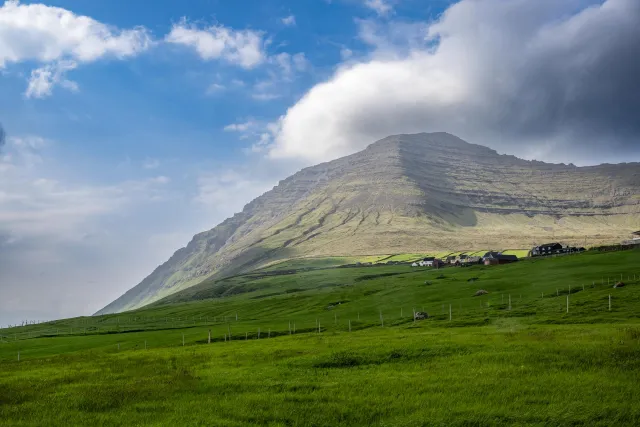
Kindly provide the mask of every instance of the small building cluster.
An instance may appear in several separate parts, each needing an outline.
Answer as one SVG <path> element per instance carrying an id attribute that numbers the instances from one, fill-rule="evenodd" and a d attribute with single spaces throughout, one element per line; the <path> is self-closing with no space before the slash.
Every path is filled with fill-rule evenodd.
<path id="1" fill-rule="evenodd" d="M 428 257 L 416 262 L 412 263 L 412 267 L 427 267 L 440 268 L 446 266 L 455 266 L 462 267 L 476 265 L 498 265 L 512 263 L 518 261 L 518 257 L 514 255 L 506 255 L 499 252 L 488 252 L 481 256 L 473 256 L 465 254 L 447 256 L 446 258 L 440 259 L 433 257 Z"/>
<path id="2" fill-rule="evenodd" d="M 531 251 L 531 256 L 533 257 L 554 255 L 576 253 L 580 252 L 584 252 L 586 249 L 582 247 L 576 247 L 564 246 L 559 243 L 549 243 L 534 247 Z"/>

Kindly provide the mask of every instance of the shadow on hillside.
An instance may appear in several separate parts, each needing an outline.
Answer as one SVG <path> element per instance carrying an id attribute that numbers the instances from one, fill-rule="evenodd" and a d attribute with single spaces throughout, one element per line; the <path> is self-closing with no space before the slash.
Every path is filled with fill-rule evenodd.
<path id="1" fill-rule="evenodd" d="M 400 158 L 405 175 L 416 184 L 423 193 L 423 198 L 417 203 L 421 213 L 435 220 L 439 219 L 447 223 L 467 227 L 477 226 L 477 217 L 474 211 L 468 207 L 470 203 L 465 196 L 456 190 L 455 183 L 456 179 L 455 172 L 457 166 L 456 151 L 464 150 L 467 144 L 472 151 L 474 146 L 446 133 L 438 136 L 424 135 L 403 135 L 400 145 Z"/>

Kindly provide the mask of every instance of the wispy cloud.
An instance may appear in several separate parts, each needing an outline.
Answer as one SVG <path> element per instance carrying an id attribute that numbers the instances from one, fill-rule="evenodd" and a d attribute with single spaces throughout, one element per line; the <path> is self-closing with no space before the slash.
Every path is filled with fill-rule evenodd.
<path id="1" fill-rule="evenodd" d="M 387 0 L 365 0 L 364 3 L 365 6 L 374 11 L 381 16 L 386 16 L 392 12 L 393 8 L 391 1 Z"/>
<path id="2" fill-rule="evenodd" d="M 289 16 L 282 18 L 281 22 L 286 26 L 295 26 L 296 24 L 296 19 L 294 15 L 289 15 Z"/>

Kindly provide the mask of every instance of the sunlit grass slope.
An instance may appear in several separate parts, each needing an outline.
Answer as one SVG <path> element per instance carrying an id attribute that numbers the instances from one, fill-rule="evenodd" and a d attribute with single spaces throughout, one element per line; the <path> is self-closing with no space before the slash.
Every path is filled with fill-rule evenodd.
<path id="1" fill-rule="evenodd" d="M 317 425 L 456 426 L 513 425 L 634 426 L 640 422 L 638 381 L 640 374 L 640 251 L 604 254 L 582 254 L 494 267 L 451 268 L 438 271 L 398 266 L 320 269 L 289 274 L 260 272 L 204 283 L 142 310 L 116 315 L 73 319 L 0 331 L 0 425 L 119 425 L 306 426 Z M 430 319 L 413 322 L 413 309 L 429 312 Z M 489 295 L 474 297 L 479 289 L 488 290 Z M 622 278 L 626 287 L 612 288 Z"/>

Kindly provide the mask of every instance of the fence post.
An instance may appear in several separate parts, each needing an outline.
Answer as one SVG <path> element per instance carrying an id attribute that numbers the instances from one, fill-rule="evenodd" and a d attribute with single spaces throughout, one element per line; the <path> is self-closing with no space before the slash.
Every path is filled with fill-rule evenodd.
<path id="1" fill-rule="evenodd" d="M 381 327 L 384 327 L 384 322 L 382 313 L 380 310 L 380 315 Z"/>
<path id="2" fill-rule="evenodd" d="M 183 332 L 182 337 L 182 345 L 185 346 L 185 337 Z"/>
<path id="3" fill-rule="evenodd" d="M 511 312 L 512 307 L 511 302 L 511 296 L 509 293 L 509 308 L 508 308 Z"/>
<path id="4" fill-rule="evenodd" d="M 452 305 L 450 304 L 449 314 L 450 316 L 449 315 L 450 319 L 449 319 L 451 322 L 452 318 Z"/>
<path id="5" fill-rule="evenodd" d="M 611 311 L 611 295 L 609 295 L 609 311 Z"/>
<path id="6" fill-rule="evenodd" d="M 567 295 L 566 308 L 566 312 L 569 313 L 569 295 Z"/>
<path id="7" fill-rule="evenodd" d="M 270 338 L 270 327 L 268 330 L 268 338 Z"/>
<path id="8" fill-rule="evenodd" d="M 351 322 L 349 319 L 348 323 L 349 327 L 349 332 L 351 332 Z"/>
<path id="9" fill-rule="evenodd" d="M 212 343 L 211 342 L 211 331 L 209 328 L 208 333 L 208 344 Z"/>

